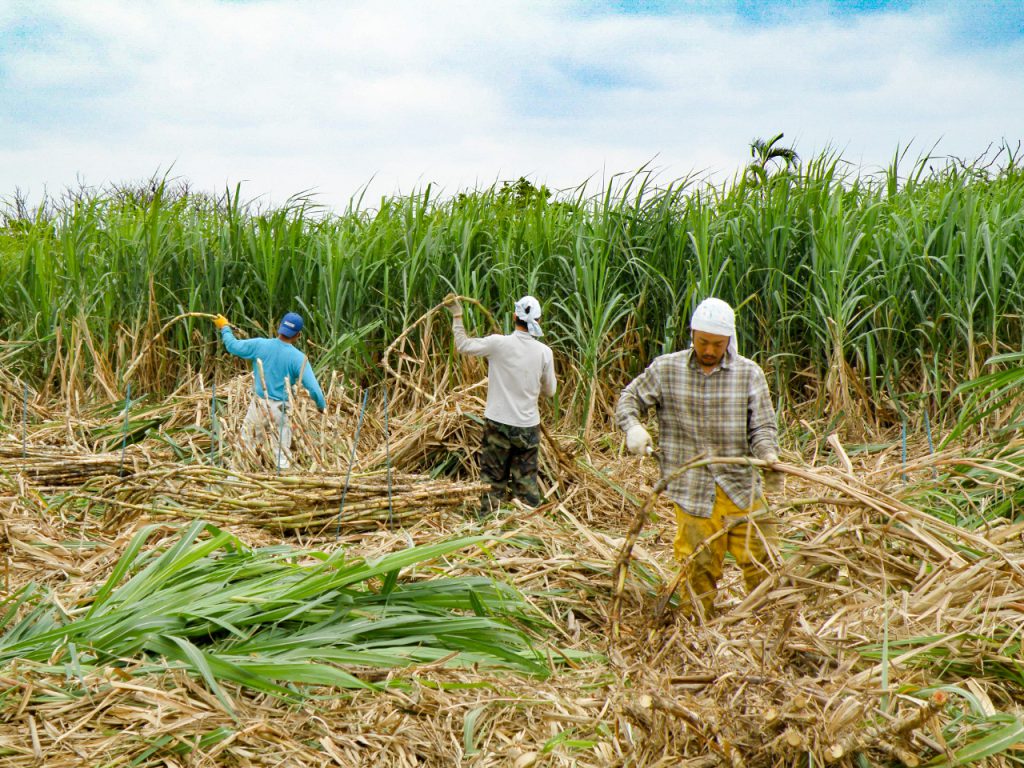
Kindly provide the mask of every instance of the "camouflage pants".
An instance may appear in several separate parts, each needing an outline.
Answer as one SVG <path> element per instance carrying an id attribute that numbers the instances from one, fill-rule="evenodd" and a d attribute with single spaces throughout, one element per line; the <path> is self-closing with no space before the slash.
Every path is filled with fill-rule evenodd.
<path id="1" fill-rule="evenodd" d="M 480 451 L 481 481 L 490 483 L 490 489 L 481 496 L 481 514 L 490 514 L 498 510 L 501 502 L 511 497 L 516 497 L 530 506 L 538 506 L 542 500 L 537 480 L 539 439 L 539 427 L 517 427 L 501 424 L 487 419 Z"/>

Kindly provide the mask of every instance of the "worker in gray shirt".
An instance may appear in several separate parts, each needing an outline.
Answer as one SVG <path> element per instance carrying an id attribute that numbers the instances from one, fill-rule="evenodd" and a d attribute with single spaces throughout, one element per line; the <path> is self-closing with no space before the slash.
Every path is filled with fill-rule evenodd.
<path id="1" fill-rule="evenodd" d="M 539 323 L 542 308 L 535 297 L 525 296 L 514 304 L 515 331 L 507 335 L 494 334 L 481 338 L 469 337 L 463 325 L 461 304 L 452 293 L 444 301 L 453 318 L 453 332 L 456 348 L 462 354 L 484 357 L 488 360 L 488 390 L 485 417 L 486 424 L 479 456 L 481 479 L 491 485 L 481 498 L 481 517 L 493 514 L 508 497 L 516 497 L 530 506 L 540 505 L 541 496 L 537 480 L 540 418 L 538 401 L 541 394 L 551 398 L 557 389 L 551 348 L 538 340 L 542 333 Z"/>

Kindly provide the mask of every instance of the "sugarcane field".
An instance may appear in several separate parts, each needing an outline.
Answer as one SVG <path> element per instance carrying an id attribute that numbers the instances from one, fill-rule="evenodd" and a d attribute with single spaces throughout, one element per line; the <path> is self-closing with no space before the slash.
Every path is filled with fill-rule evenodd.
<path id="1" fill-rule="evenodd" d="M 0 212 L 0 470 L 0 766 L 731 766 L 1010 766 L 1024 764 L 1024 291 L 1024 171 L 1018 150 L 1006 145 L 973 162 L 924 157 L 875 174 L 854 170 L 832 151 L 716 184 L 689 177 L 670 182 L 646 171 L 612 177 L 601 190 L 556 192 L 525 178 L 444 197 L 430 188 L 331 210 L 302 194 L 274 207 L 246 200 L 239 188 L 204 194 L 173 178 L 56 193 L 32 211 L 15 198 Z"/>

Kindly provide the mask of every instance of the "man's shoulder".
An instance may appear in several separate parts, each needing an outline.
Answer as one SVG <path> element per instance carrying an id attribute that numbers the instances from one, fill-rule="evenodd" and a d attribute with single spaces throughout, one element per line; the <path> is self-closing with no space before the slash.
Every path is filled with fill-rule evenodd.
<path id="1" fill-rule="evenodd" d="M 660 355 L 654 358 L 650 365 L 653 367 L 674 367 L 682 365 L 684 366 L 688 364 L 692 353 L 692 347 L 686 349 Z"/>
<path id="2" fill-rule="evenodd" d="M 552 351 L 549 346 L 535 337 L 524 332 L 518 330 L 506 335 L 496 337 L 506 340 L 511 345 L 517 345 L 525 342 L 530 347 L 540 350 L 543 355 L 551 355 Z"/>
<path id="3" fill-rule="evenodd" d="M 512 349 L 515 345 L 515 333 L 507 334 L 493 333 L 484 336 L 476 337 L 470 337 L 487 344 L 489 348 L 497 350 L 504 349 Z"/>
<path id="4" fill-rule="evenodd" d="M 735 355 L 730 362 L 730 369 L 735 373 L 749 382 L 754 382 L 758 380 L 766 378 L 763 370 L 758 363 L 751 359 L 740 355 Z"/>
<path id="5" fill-rule="evenodd" d="M 293 345 L 287 345 L 291 348 L 285 352 L 294 361 L 301 363 L 307 360 L 307 355 L 300 349 Z"/>
<path id="6" fill-rule="evenodd" d="M 533 342 L 541 349 L 543 354 L 547 357 L 553 356 L 553 353 L 551 347 L 538 339 L 531 337 Z"/>

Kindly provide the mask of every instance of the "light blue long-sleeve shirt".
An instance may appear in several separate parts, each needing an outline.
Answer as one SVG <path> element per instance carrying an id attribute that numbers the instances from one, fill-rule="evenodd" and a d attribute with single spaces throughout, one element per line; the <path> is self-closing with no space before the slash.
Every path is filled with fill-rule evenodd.
<path id="1" fill-rule="evenodd" d="M 293 345 L 276 338 L 259 338 L 243 340 L 236 339 L 229 327 L 223 327 L 221 334 L 226 350 L 235 356 L 253 361 L 256 395 L 279 401 L 286 401 L 285 379 L 292 383 L 300 380 L 321 411 L 326 407 L 325 396 L 305 355 Z M 257 361 L 262 361 L 263 375 L 266 385 L 266 396 Z"/>

